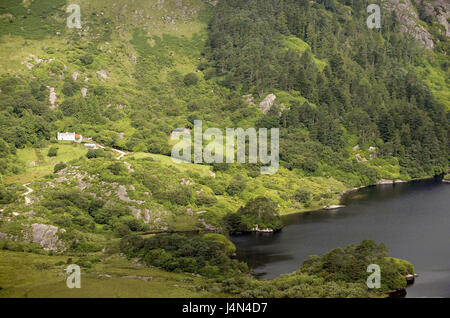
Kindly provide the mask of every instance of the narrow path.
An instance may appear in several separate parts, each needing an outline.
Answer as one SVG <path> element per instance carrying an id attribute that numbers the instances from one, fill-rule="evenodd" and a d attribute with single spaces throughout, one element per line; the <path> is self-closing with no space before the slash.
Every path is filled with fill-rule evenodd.
<path id="1" fill-rule="evenodd" d="M 118 160 L 120 160 L 128 153 L 121 150 L 111 147 L 108 147 L 111 149 L 115 152 L 118 153 L 118 157 L 115 158 Z M 95 144 L 100 148 L 105 149 L 106 147 L 106 146 L 94 141 Z"/>
<path id="2" fill-rule="evenodd" d="M 32 188 L 28 187 L 29 183 L 23 185 L 27 190 L 27 192 L 23 194 L 23 195 L 25 199 L 25 205 L 29 205 L 31 203 L 31 199 L 27 196 L 34 191 Z"/>
<path id="3" fill-rule="evenodd" d="M 115 159 L 120 160 L 127 154 L 125 152 L 114 148 L 111 148 L 111 149 L 119 154 L 119 156 Z"/>

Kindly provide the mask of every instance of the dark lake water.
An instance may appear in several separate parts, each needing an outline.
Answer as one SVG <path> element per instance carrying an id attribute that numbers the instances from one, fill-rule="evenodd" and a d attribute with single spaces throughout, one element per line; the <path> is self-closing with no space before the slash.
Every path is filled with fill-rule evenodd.
<path id="1" fill-rule="evenodd" d="M 445 184 L 438 180 L 427 180 L 403 184 L 387 185 L 365 188 L 344 197 L 343 204 L 347 206 L 338 210 L 309 212 L 284 217 L 285 228 L 277 234 L 252 234 L 232 237 L 232 241 L 236 244 L 239 258 L 247 262 L 260 279 L 270 279 L 282 274 L 295 271 L 308 256 L 314 254 L 321 255 L 335 248 L 355 244 L 367 239 L 385 243 L 391 256 L 412 262 L 419 276 L 414 284 L 407 288 L 407 297 L 450 297 L 450 184 Z"/>

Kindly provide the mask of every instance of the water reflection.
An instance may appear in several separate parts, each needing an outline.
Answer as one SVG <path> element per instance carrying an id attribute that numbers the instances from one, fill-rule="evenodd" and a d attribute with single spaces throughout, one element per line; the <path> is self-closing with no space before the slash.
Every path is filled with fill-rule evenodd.
<path id="1" fill-rule="evenodd" d="M 282 217 L 287 226 L 279 233 L 259 235 L 251 234 L 232 238 L 238 249 L 238 257 L 246 261 L 262 279 L 272 278 L 284 273 L 294 272 L 309 255 L 325 253 L 332 249 L 358 243 L 365 239 L 371 239 L 377 242 L 384 242 L 392 256 L 409 260 L 413 263 L 420 277 L 412 287 L 408 288 L 408 296 L 421 297 L 450 297 L 450 217 L 450 185 L 443 184 L 436 179 L 405 184 L 386 185 L 367 188 L 346 195 L 342 202 L 347 206 L 338 210 L 310 212 Z"/>

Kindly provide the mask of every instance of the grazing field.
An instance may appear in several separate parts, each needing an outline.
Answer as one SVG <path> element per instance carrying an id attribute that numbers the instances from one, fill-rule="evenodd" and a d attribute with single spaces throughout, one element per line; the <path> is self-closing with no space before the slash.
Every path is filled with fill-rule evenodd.
<path id="1" fill-rule="evenodd" d="M 66 285 L 67 276 L 65 270 L 69 256 L 50 256 L 19 252 L 0 251 L 0 298 L 9 297 L 34 297 L 47 298 L 96 297 L 100 298 L 107 297 L 135 297 L 139 298 L 144 297 L 158 298 L 213 297 L 218 296 L 203 290 L 207 283 L 206 279 L 188 274 L 169 273 L 155 268 L 146 268 L 119 256 L 114 256 L 104 259 L 88 268 L 81 268 L 81 289 L 69 289 Z M 74 258 L 74 263 L 78 259 Z"/>
<path id="2" fill-rule="evenodd" d="M 29 147 L 17 150 L 18 159 L 25 165 L 25 172 L 21 173 L 21 174 L 5 177 L 5 182 L 10 183 L 28 183 L 34 180 L 42 177 L 48 174 L 53 173 L 53 169 L 56 164 L 60 162 L 68 162 L 83 156 L 87 153 L 87 149 L 83 145 L 75 143 L 62 143 L 49 146 L 45 148 L 33 148 Z M 58 147 L 57 157 L 47 157 L 48 150 L 52 147 Z"/>

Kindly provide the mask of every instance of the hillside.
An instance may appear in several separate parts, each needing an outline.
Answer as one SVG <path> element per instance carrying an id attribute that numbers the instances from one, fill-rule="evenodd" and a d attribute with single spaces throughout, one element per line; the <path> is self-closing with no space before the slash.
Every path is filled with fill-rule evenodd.
<path id="1" fill-rule="evenodd" d="M 44 263 L 59 253 L 58 261 L 67 262 L 66 256 L 94 255 L 110 266 L 106 253 L 116 254 L 120 252 L 139 257 L 144 253 L 121 246 L 129 238 L 153 237 L 150 233 L 195 231 L 227 234 L 226 218 L 256 198 L 265 197 L 274 202 L 276 213 L 285 214 L 337 206 L 342 193 L 352 189 L 384 182 L 406 181 L 448 173 L 448 126 L 450 103 L 448 3 L 440 0 L 382 0 L 382 28 L 370 30 L 366 25 L 368 1 L 323 0 L 311 1 L 229 0 L 225 1 L 177 0 L 80 0 L 81 29 L 66 27 L 66 0 L 2 0 L 0 11 L 0 240 L 6 250 L 37 253 Z M 275 175 L 261 175 L 261 164 L 177 164 L 170 159 L 173 142 L 170 137 L 175 128 L 193 129 L 195 120 L 203 120 L 203 128 L 280 128 L 280 168 Z M 191 259 L 165 270 L 197 273 L 212 278 L 249 274 L 245 266 L 232 260 L 222 237 L 202 237 L 202 244 L 218 251 L 217 259 L 195 262 Z M 105 148 L 93 151 L 78 143 L 56 141 L 57 132 L 74 132 Z M 184 293 L 169 289 L 167 296 L 210 296 L 214 294 L 190 286 L 208 283 L 196 277 Z M 351 285 L 347 295 L 357 295 L 360 287 Z M 192 274 L 166 278 L 175 281 Z M 102 273 L 96 267 L 91 277 Z M 126 153 L 118 158 L 118 150 Z"/>

